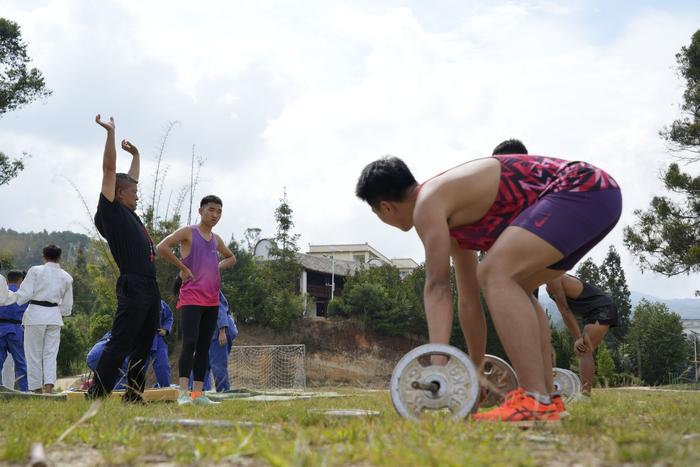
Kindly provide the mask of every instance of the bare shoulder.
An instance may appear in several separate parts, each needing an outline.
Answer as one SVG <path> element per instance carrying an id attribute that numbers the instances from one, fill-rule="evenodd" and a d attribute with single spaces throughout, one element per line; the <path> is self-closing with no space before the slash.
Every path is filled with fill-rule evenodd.
<path id="1" fill-rule="evenodd" d="M 191 241 L 192 239 L 192 227 L 190 226 L 185 226 L 177 230 L 172 234 L 173 238 L 177 239 L 179 241 Z"/>
<path id="2" fill-rule="evenodd" d="M 414 226 L 419 234 L 424 231 L 431 230 L 431 228 L 440 226 L 447 223 L 446 206 L 445 201 L 438 190 L 424 187 L 418 195 L 413 213 L 413 218 Z"/>

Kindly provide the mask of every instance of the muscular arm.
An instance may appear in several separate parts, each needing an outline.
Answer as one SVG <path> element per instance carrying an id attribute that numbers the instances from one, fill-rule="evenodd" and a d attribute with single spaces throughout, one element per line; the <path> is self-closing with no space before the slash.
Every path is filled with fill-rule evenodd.
<path id="1" fill-rule="evenodd" d="M 440 211 L 429 206 L 423 206 L 414 213 L 414 224 L 417 232 L 424 246 L 426 261 L 426 275 L 424 291 L 424 302 L 430 342 L 435 343 L 449 344 L 452 327 L 452 320 L 453 316 L 450 280 L 450 259 L 451 241 L 445 215 L 441 215 Z"/>
<path id="2" fill-rule="evenodd" d="M 567 303 L 565 290 L 563 284 L 563 279 L 560 277 L 547 283 L 546 288 L 548 293 L 554 300 L 567 328 L 576 341 L 581 335 L 580 329 L 576 318 Z"/>
<path id="3" fill-rule="evenodd" d="M 181 244 L 187 242 L 191 242 L 191 227 L 184 227 L 179 229 L 162 240 L 157 246 L 158 254 L 168 261 L 177 266 L 185 277 L 182 279 L 185 280 L 188 276 L 191 277 L 191 272 L 173 252 L 172 249 Z"/>
<path id="4" fill-rule="evenodd" d="M 484 312 L 480 298 L 480 291 L 476 277 L 476 271 L 478 263 L 477 255 L 475 251 L 460 249 L 456 241 L 452 240 L 451 250 L 456 272 L 458 296 L 458 304 L 460 325 L 465 336 L 470 357 L 478 368 L 482 365 L 486 347 L 486 324 Z"/>
<path id="5" fill-rule="evenodd" d="M 219 270 L 223 270 L 231 267 L 235 265 L 236 259 L 233 253 L 217 234 L 217 249 L 218 251 L 224 259 L 219 262 Z"/>
<path id="6" fill-rule="evenodd" d="M 121 145 L 122 149 L 130 153 L 132 157 L 132 159 L 128 173 L 128 175 L 137 181 L 139 180 L 140 170 L 140 155 L 138 149 L 131 143 L 127 140 L 122 140 Z"/>
<path id="7" fill-rule="evenodd" d="M 98 114 L 95 119 L 98 124 L 107 130 L 107 134 L 104 151 L 102 168 L 103 174 L 101 192 L 109 202 L 114 201 L 115 196 L 116 174 L 116 158 L 115 135 L 115 126 L 113 118 L 111 116 L 109 122 L 103 122 Z"/>

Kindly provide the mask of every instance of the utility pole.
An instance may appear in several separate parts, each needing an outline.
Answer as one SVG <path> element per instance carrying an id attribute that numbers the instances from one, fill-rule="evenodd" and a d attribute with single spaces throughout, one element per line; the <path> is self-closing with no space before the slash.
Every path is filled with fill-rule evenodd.
<path id="1" fill-rule="evenodd" d="M 636 341 L 637 351 L 638 374 L 638 378 L 639 378 L 641 383 L 642 377 L 642 361 L 640 347 L 640 336 L 638 332 Z"/>
<path id="2" fill-rule="evenodd" d="M 330 301 L 332 302 L 334 298 L 335 284 L 335 278 L 334 280 L 335 272 L 335 260 L 333 255 L 331 255 L 332 265 L 332 271 L 331 290 L 331 294 Z"/>
<path id="3" fill-rule="evenodd" d="M 697 339 L 698 333 L 694 331 L 690 330 L 689 331 L 693 334 L 694 352 L 694 359 L 695 373 L 695 377 L 694 377 L 696 384 L 698 381 L 698 365 L 697 344 Z"/>

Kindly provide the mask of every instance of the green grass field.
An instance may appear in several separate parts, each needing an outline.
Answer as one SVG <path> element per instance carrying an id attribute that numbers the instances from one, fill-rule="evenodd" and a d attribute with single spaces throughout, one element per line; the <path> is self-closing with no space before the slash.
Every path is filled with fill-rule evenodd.
<path id="1" fill-rule="evenodd" d="M 54 441 L 89 409 L 91 403 L 42 400 L 0 400 L 0 462 L 25 465 L 32 443 L 42 442 L 53 465 L 150 464 L 154 463 L 299 466 L 332 465 L 509 465 L 700 465 L 700 392 L 597 390 L 591 403 L 572 404 L 569 408 L 571 416 L 557 427 L 524 430 L 499 424 L 486 424 L 467 421 L 457 423 L 438 416 L 418 424 L 402 419 L 395 413 L 387 391 L 366 392 L 345 388 L 337 390 L 349 397 L 307 399 L 279 402 L 227 401 L 213 408 L 160 403 L 140 407 L 107 400 L 95 416 L 69 434 L 60 444 Z M 228 428 L 155 425 L 135 421 L 136 417 L 167 419 L 188 418 L 249 422 Z M 310 409 L 356 408 L 381 411 L 377 417 L 336 418 L 314 413 Z"/>

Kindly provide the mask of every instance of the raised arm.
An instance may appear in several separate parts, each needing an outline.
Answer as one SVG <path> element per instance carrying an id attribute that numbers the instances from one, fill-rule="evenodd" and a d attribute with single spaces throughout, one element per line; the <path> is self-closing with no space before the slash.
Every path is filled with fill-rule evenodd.
<path id="1" fill-rule="evenodd" d="M 132 155 L 132 159 L 128 175 L 137 181 L 139 180 L 140 170 L 140 155 L 138 150 L 139 149 L 126 139 L 121 141 L 121 148 L 127 152 Z"/>
<path id="2" fill-rule="evenodd" d="M 115 196 L 116 176 L 116 158 L 115 135 L 115 125 L 114 120 L 111 116 L 108 123 L 101 120 L 99 113 L 94 120 L 107 131 L 107 135 L 103 158 L 103 174 L 101 192 L 105 198 L 111 202 L 114 201 Z"/>
<path id="3" fill-rule="evenodd" d="M 486 347 L 486 321 L 480 298 L 480 290 L 476 276 L 478 262 L 477 253 L 471 250 L 462 250 L 457 243 L 453 238 L 452 243 L 452 256 L 455 268 L 458 294 L 458 305 L 460 325 L 467 342 L 468 354 L 478 368 L 482 365 Z"/>
<path id="4" fill-rule="evenodd" d="M 185 242 L 191 242 L 191 227 L 184 227 L 179 229 L 162 240 L 157 246 L 158 254 L 168 261 L 177 266 L 180 270 L 180 275 L 183 281 L 187 281 L 193 277 L 192 273 L 173 252 L 172 249 Z"/>
<path id="5" fill-rule="evenodd" d="M 235 265 L 236 259 L 233 253 L 218 235 L 216 235 L 217 241 L 217 249 L 219 253 L 224 259 L 219 262 L 219 271 L 226 269 Z"/>

